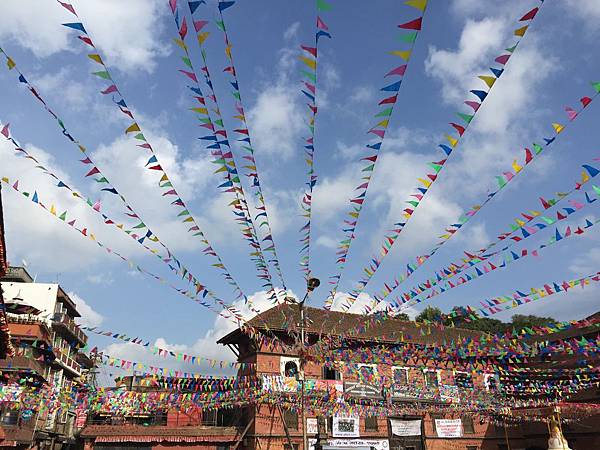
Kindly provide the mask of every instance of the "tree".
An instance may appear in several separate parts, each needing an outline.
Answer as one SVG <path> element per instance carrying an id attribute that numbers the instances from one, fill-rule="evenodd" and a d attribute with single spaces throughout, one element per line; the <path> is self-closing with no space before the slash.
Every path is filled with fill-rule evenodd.
<path id="1" fill-rule="evenodd" d="M 395 316 L 396 319 L 404 321 L 410 321 L 410 318 L 408 314 L 406 313 L 400 313 Z"/>
<path id="2" fill-rule="evenodd" d="M 428 306 L 416 316 L 415 321 L 418 322 L 430 321 L 431 322 L 441 322 L 443 319 L 443 314 L 440 308 L 436 307 Z"/>
<path id="3" fill-rule="evenodd" d="M 551 325 L 555 325 L 557 322 L 554 318 L 548 317 L 543 317 L 532 315 L 526 315 L 516 314 L 512 316 L 511 326 L 509 327 L 516 329 L 522 329 L 526 327 L 530 328 L 535 327 Z"/>

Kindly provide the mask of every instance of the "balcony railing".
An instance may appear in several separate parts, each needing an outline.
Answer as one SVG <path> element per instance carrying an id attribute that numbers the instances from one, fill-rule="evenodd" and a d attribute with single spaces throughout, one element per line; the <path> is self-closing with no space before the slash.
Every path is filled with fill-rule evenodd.
<path id="1" fill-rule="evenodd" d="M 64 313 L 55 313 L 53 319 L 54 325 L 62 326 L 68 330 L 74 337 L 78 339 L 84 347 L 87 343 L 88 338 L 85 334 L 75 323 L 73 319 L 68 316 Z"/>
<path id="2" fill-rule="evenodd" d="M 75 372 L 77 376 L 81 376 L 82 369 L 79 363 L 75 359 L 75 358 L 68 355 L 62 350 L 56 348 L 56 361 L 60 362 L 63 365 Z"/>
<path id="3" fill-rule="evenodd" d="M 0 359 L 0 369 L 6 370 L 23 371 L 32 371 L 37 373 L 40 377 L 45 378 L 46 374 L 46 369 L 44 365 L 32 357 L 24 356 L 15 356 L 15 357 L 4 359 Z"/>

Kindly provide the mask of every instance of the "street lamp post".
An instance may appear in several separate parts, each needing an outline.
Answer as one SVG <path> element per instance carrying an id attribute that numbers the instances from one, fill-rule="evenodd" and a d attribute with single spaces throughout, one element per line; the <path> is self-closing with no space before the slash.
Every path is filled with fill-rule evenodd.
<path id="1" fill-rule="evenodd" d="M 304 305 L 310 295 L 320 284 L 320 280 L 316 278 L 309 278 L 307 281 L 307 290 L 303 300 L 299 302 L 300 324 L 301 348 L 300 361 L 300 365 L 302 373 L 301 386 L 301 417 L 302 425 L 303 447 L 304 450 L 308 450 L 308 445 L 306 425 L 305 396 L 305 380 L 304 367 L 306 363 L 305 354 L 306 344 L 305 335 L 306 321 Z"/>

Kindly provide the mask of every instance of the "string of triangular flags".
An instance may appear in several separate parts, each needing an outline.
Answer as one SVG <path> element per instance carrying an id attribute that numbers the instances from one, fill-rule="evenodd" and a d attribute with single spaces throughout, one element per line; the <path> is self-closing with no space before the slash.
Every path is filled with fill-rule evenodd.
<path id="1" fill-rule="evenodd" d="M 419 10 L 419 18 L 397 25 L 403 32 L 399 40 L 409 46 L 407 50 L 396 50 L 389 52 L 393 56 L 401 58 L 405 63 L 385 73 L 384 78 L 398 76 L 399 80 L 387 85 L 379 90 L 387 96 L 378 103 L 380 110 L 374 117 L 377 122 L 368 130 L 367 134 L 375 136 L 376 141 L 366 145 L 368 155 L 361 158 L 359 163 L 367 165 L 361 169 L 362 176 L 360 185 L 355 188 L 355 193 L 350 201 L 350 209 L 344 222 L 343 232 L 345 237 L 338 245 L 336 253 L 336 261 L 338 268 L 336 275 L 330 277 L 329 284 L 332 286 L 324 305 L 326 309 L 331 309 L 339 285 L 351 244 L 355 237 L 355 231 L 363 206 L 380 150 L 383 144 L 392 115 L 398 99 L 398 95 L 418 36 L 422 28 L 422 23 L 427 7 L 427 0 L 406 0 L 405 4 Z"/>
<path id="2" fill-rule="evenodd" d="M 519 19 L 519 28 L 512 33 L 518 38 L 513 46 L 507 49 L 507 54 L 499 56 L 495 60 L 502 68 L 489 68 L 494 76 L 482 75 L 477 77 L 486 84 L 488 90 L 470 90 L 472 94 L 478 98 L 479 102 L 468 100 L 464 102 L 473 109 L 473 114 L 457 113 L 463 124 L 458 124 L 453 122 L 449 123 L 458 135 L 457 137 L 447 134 L 446 138 L 450 145 L 440 144 L 439 147 L 444 151 L 444 159 L 427 164 L 433 169 L 433 173 L 428 173 L 425 177 L 416 179 L 424 186 L 416 188 L 417 192 L 411 195 L 412 198 L 405 202 L 410 205 L 404 210 L 403 218 L 395 223 L 391 232 L 385 235 L 378 254 L 372 256 L 367 266 L 363 267 L 364 276 L 350 293 L 348 302 L 350 306 L 356 301 L 374 275 L 402 232 L 431 187 L 437 180 L 451 154 L 458 146 L 481 106 L 493 88 L 496 82 L 503 73 L 510 57 L 513 55 L 539 11 L 539 6 L 531 10 Z"/>
<path id="3" fill-rule="evenodd" d="M 465 252 L 468 257 L 463 259 L 462 264 L 454 263 L 447 268 L 437 269 L 435 276 L 401 293 L 398 297 L 406 301 L 414 292 L 421 293 L 426 289 L 433 288 L 441 282 L 446 282 L 460 274 L 466 268 L 470 268 L 477 264 L 488 260 L 499 253 L 507 251 L 512 246 L 561 220 L 565 220 L 572 214 L 595 202 L 597 199 L 590 196 L 594 194 L 598 195 L 600 188 L 593 185 L 594 192 L 584 192 L 584 199 L 570 201 L 571 206 L 562 208 L 564 212 L 557 211 L 555 219 L 547 216 L 546 212 L 543 216 L 539 211 L 534 211 L 528 224 L 534 220 L 541 220 L 541 222 L 528 226 L 523 225 L 508 233 L 504 233 L 500 235 L 502 239 L 487 246 L 488 251 L 498 242 L 502 242 L 517 230 L 521 232 L 522 237 L 516 235 L 508 240 L 508 244 L 499 250 L 491 252 L 485 251 L 475 255 Z M 582 183 L 576 183 L 576 187 L 570 192 L 559 197 L 558 201 L 554 201 L 553 205 L 548 204 L 548 209 L 559 204 L 573 192 L 577 191 L 587 182 L 591 179 L 588 173 L 595 177 L 599 172 L 591 166 L 583 165 L 588 168 L 583 172 Z M 561 236 L 557 228 L 552 237 Z M 565 234 L 571 234 L 570 227 L 566 227 Z M 581 227 L 577 227 L 576 234 L 582 234 Z M 537 251 L 533 250 L 530 254 L 537 257 Z M 492 263 L 488 270 L 493 270 L 494 265 Z M 522 257 L 527 255 L 521 251 Z M 586 223 L 586 228 L 592 225 Z"/>
<path id="4" fill-rule="evenodd" d="M 180 10 L 177 4 L 177 0 L 169 0 L 169 7 L 174 19 L 178 34 L 174 41 L 184 54 L 181 58 L 185 65 L 185 69 L 178 70 L 187 80 L 191 80 L 194 85 L 188 86 L 199 106 L 189 108 L 197 117 L 201 123 L 200 127 L 210 130 L 209 135 L 199 137 L 200 140 L 209 142 L 207 147 L 214 159 L 213 163 L 219 166 L 215 173 L 222 173 L 225 181 L 217 187 L 224 193 L 231 193 L 236 198 L 228 204 L 235 217 L 235 221 L 239 224 L 243 239 L 247 241 L 250 248 L 250 258 L 254 263 L 257 270 L 257 276 L 268 290 L 272 297 L 275 292 L 272 282 L 252 217 L 229 140 L 210 80 L 206 80 L 213 94 L 208 96 L 214 103 L 214 109 L 207 102 L 207 98 L 200 87 L 198 74 L 194 68 L 191 56 L 186 41 L 188 34 L 187 21 L 183 13 L 180 17 Z M 213 120 L 211 112 L 216 113 L 216 119 Z M 247 303 L 247 296 L 243 298 Z"/>
<path id="5" fill-rule="evenodd" d="M 242 99 L 238 74 L 235 66 L 232 48 L 233 44 L 228 34 L 225 19 L 223 12 L 235 4 L 235 1 L 218 1 L 218 8 L 220 20 L 215 21 L 216 26 L 223 34 L 225 45 L 225 53 L 228 65 L 222 70 L 230 76 L 229 83 L 233 89 L 231 93 L 234 100 L 234 106 L 238 114 L 232 116 L 240 122 L 240 128 L 234 129 L 243 150 L 249 153 L 242 158 L 251 164 L 242 167 L 246 170 L 246 176 L 252 180 L 251 185 L 254 191 L 255 203 L 255 208 L 258 212 L 254 219 L 262 218 L 259 227 L 264 227 L 265 231 L 261 242 L 269 241 L 264 251 L 272 254 L 268 262 L 272 264 L 283 287 L 284 291 L 287 290 L 277 253 L 263 193 L 258 172 L 254 149 Z"/>
<path id="6" fill-rule="evenodd" d="M 183 200 L 176 190 L 166 172 L 160 163 L 152 146 L 145 136 L 133 113 L 128 107 L 123 96 L 119 90 L 106 65 L 101 57 L 97 48 L 91 39 L 73 6 L 68 2 L 59 2 L 62 6 L 78 18 L 79 22 L 62 24 L 66 27 L 82 33 L 77 38 L 92 49 L 92 53 L 87 54 L 88 58 L 101 66 L 104 70 L 92 73 L 103 80 L 107 80 L 112 84 L 102 91 L 102 95 L 114 94 L 112 100 L 118 110 L 134 122 L 124 131 L 127 136 L 133 135 L 134 139 L 142 143 L 135 145 L 150 152 L 151 156 L 145 166 L 148 170 L 152 170 L 160 174 L 159 187 L 164 190 L 163 196 L 173 196 L 177 198 L 170 204 L 180 209 L 176 217 L 189 227 L 187 231 L 202 242 L 207 247 L 201 252 L 212 257 L 217 261 L 212 265 L 220 270 L 225 278 L 234 288 L 238 298 L 242 297 L 243 293 L 225 266 L 222 260 L 208 240 Z M 118 100 L 115 100 L 114 95 L 118 95 Z"/>
<path id="7" fill-rule="evenodd" d="M 308 136 L 302 138 L 305 142 L 304 148 L 305 160 L 308 170 L 307 174 L 308 180 L 300 204 L 306 222 L 300 230 L 301 236 L 300 242 L 302 246 L 300 250 L 300 268 L 307 282 L 311 276 L 310 263 L 310 252 L 312 217 L 312 202 L 314 187 L 317 182 L 317 176 L 314 167 L 315 137 L 316 116 L 318 112 L 317 99 L 317 78 L 319 47 L 320 38 L 327 37 L 331 39 L 329 28 L 321 17 L 321 13 L 331 10 L 331 5 L 322 0 L 316 0 L 316 6 L 317 12 L 316 19 L 314 47 L 307 45 L 301 45 L 302 52 L 299 58 L 305 67 L 301 72 L 303 79 L 303 87 L 300 92 L 309 100 L 307 104 L 308 110 Z"/>
<path id="8" fill-rule="evenodd" d="M 544 150 L 554 142 L 560 133 L 564 131 L 568 125 L 562 125 L 558 123 L 553 123 L 552 126 L 554 132 L 550 137 L 544 138 L 545 145 L 543 146 L 537 143 L 532 143 L 533 152 L 528 148 L 524 148 L 523 162 L 519 165 L 515 159 L 512 164 L 512 171 L 505 171 L 502 177 L 502 181 L 496 189 L 486 195 L 486 199 L 481 203 L 473 206 L 448 228 L 448 233 L 440 236 L 442 240 L 434 245 L 434 246 L 428 254 L 415 258 L 416 262 L 408 264 L 405 273 L 397 275 L 393 282 L 384 282 L 384 298 L 409 277 L 434 254 L 438 251 L 441 246 L 453 237 L 456 233 L 488 204 L 503 189 L 520 173 L 524 172 L 527 167 L 542 154 Z M 589 104 L 597 97 L 600 92 L 600 83 L 592 83 L 596 92 L 592 98 L 588 97 L 582 97 L 581 102 L 582 106 L 574 115 L 570 116 L 573 122 Z M 590 169 L 595 172 L 595 168 Z"/>

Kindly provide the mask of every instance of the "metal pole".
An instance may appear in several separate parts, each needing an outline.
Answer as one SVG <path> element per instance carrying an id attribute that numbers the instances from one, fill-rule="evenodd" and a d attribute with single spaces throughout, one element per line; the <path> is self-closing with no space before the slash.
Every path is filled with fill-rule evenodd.
<path id="1" fill-rule="evenodd" d="M 305 328 L 306 324 L 304 306 L 304 302 L 308 295 L 308 291 L 304 300 L 300 303 L 299 307 L 300 311 L 301 327 L 301 339 L 302 343 L 301 348 L 301 367 L 302 371 L 301 390 L 301 399 L 302 403 L 301 408 L 302 433 L 303 441 L 303 446 L 304 450 L 308 450 L 308 446 L 306 424 L 305 397 L 305 373 L 304 369 L 305 365 Z"/>

